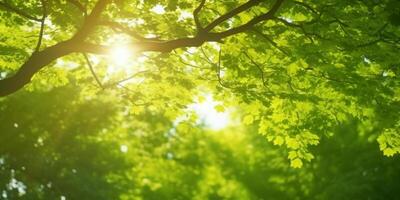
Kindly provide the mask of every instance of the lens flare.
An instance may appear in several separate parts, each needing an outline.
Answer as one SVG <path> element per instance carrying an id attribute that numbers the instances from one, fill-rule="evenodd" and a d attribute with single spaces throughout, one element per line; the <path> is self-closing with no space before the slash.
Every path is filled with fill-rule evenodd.
<path id="1" fill-rule="evenodd" d="M 130 59 L 133 55 L 133 53 L 130 49 L 130 48 L 123 46 L 119 46 L 117 47 L 113 47 L 115 48 L 111 49 L 111 57 L 112 61 L 115 65 L 119 65 L 119 66 L 128 64 L 128 63 Z"/>

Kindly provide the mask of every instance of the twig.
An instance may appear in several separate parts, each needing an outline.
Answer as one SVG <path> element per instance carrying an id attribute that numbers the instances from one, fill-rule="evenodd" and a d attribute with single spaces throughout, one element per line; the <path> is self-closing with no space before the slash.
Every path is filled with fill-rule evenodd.
<path id="1" fill-rule="evenodd" d="M 195 65 L 189 63 L 183 60 L 181 56 L 177 55 L 176 55 L 178 58 L 179 62 L 180 62 L 185 65 L 188 66 L 195 68 L 202 69 L 210 69 L 207 67 L 202 67 Z M 174 50 L 175 54 L 176 54 L 176 53 Z"/>
<path id="2" fill-rule="evenodd" d="M 292 2 L 303 7 L 309 10 L 314 13 L 314 14 L 319 15 L 319 12 L 311 6 L 303 2 L 295 1 Z"/>
<path id="3" fill-rule="evenodd" d="M 105 88 L 98 77 L 94 70 L 93 66 L 92 65 L 89 58 L 86 53 L 83 53 L 83 55 L 86 61 L 92 75 L 99 86 L 100 88 L 105 89 Z"/>
<path id="4" fill-rule="evenodd" d="M 163 42 L 163 41 L 157 38 L 146 38 L 142 36 L 135 31 L 117 22 L 109 21 L 101 21 L 97 23 L 99 24 L 97 25 L 107 26 L 111 28 L 115 31 L 119 31 L 123 33 L 125 33 L 140 41 L 148 41 Z"/>
<path id="5" fill-rule="evenodd" d="M 149 72 L 149 70 L 142 70 L 144 71 L 140 71 L 133 74 L 125 78 L 118 81 L 117 81 L 103 85 L 104 88 L 107 88 L 115 85 L 122 86 L 121 84 L 124 82 L 129 81 L 129 80 L 134 78 L 139 75 L 142 74 Z"/>
<path id="6" fill-rule="evenodd" d="M 286 20 L 285 19 L 276 17 L 277 18 L 273 18 L 276 20 L 284 24 L 285 25 L 296 28 L 299 28 L 309 40 L 313 43 L 314 43 L 314 40 L 311 35 L 315 35 L 316 34 L 311 34 L 306 31 L 303 25 L 293 23 Z"/>
<path id="7" fill-rule="evenodd" d="M 218 53 L 218 62 L 217 64 L 212 61 L 211 60 L 205 52 L 203 48 L 201 47 L 202 54 L 204 55 L 206 62 L 208 62 L 211 66 L 215 68 L 218 81 L 221 86 L 225 88 L 233 89 L 235 89 L 230 86 L 229 86 L 224 83 L 223 82 L 221 76 L 221 50 L 222 52 L 221 48 Z"/>
<path id="8" fill-rule="evenodd" d="M 250 29 L 256 25 L 257 24 L 274 18 L 275 13 L 278 11 L 284 1 L 285 0 L 276 0 L 275 4 L 272 7 L 269 11 L 263 14 L 257 16 L 253 18 L 246 23 L 242 25 L 229 29 L 228 30 L 216 33 L 208 33 L 212 38 L 213 36 L 214 41 L 218 41 L 229 36 L 244 32 Z"/>
<path id="9" fill-rule="evenodd" d="M 207 54 L 205 52 L 203 47 L 201 46 L 200 48 L 202 53 L 204 56 L 207 62 L 212 65 L 215 66 L 215 62 L 214 64 L 212 60 L 211 62 L 211 60 Z"/>
<path id="10" fill-rule="evenodd" d="M 40 48 L 42 41 L 44 32 L 45 22 L 47 15 L 47 9 L 45 0 L 41 0 L 43 14 L 41 20 L 41 25 L 39 35 L 38 41 L 35 49 L 35 52 L 37 52 L 41 49 Z"/>
<path id="11" fill-rule="evenodd" d="M 269 88 L 266 84 L 265 76 L 264 75 L 264 71 L 261 66 L 257 63 L 244 51 L 243 53 L 250 61 L 260 72 L 263 85 L 265 87 L 269 89 Z"/>
<path id="12" fill-rule="evenodd" d="M 247 10 L 261 2 L 260 0 L 249 0 L 249 1 L 232 10 L 229 12 L 222 15 L 213 21 L 204 28 L 204 31 L 207 32 L 211 31 L 214 28 L 223 22 L 237 15 L 238 14 Z"/>
<path id="13" fill-rule="evenodd" d="M 254 28 L 253 27 L 253 31 L 258 34 L 266 40 L 274 47 L 280 51 L 287 56 L 289 56 L 289 53 L 284 50 L 283 48 L 279 47 L 277 43 L 275 42 L 265 34 L 258 30 Z"/>
<path id="14" fill-rule="evenodd" d="M 198 15 L 201 10 L 205 4 L 206 0 L 201 0 L 201 2 L 197 8 L 193 11 L 193 15 L 196 27 L 198 32 L 202 32 L 203 30 L 203 28 L 199 19 L 199 16 Z"/>

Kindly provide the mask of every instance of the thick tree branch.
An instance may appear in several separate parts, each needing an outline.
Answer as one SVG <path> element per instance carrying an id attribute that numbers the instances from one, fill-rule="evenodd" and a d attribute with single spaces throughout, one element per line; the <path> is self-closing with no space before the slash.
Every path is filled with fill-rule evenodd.
<path id="1" fill-rule="evenodd" d="M 73 47 L 71 46 L 71 42 L 62 42 L 38 52 L 34 52 L 31 57 L 27 60 L 13 76 L 0 80 L 0 96 L 5 96 L 10 94 L 18 90 L 30 82 L 33 75 L 37 73 L 41 69 L 55 60 L 60 57 L 67 55 L 72 52 Z"/>
<path id="2" fill-rule="evenodd" d="M 278 10 L 279 8 L 282 4 L 284 0 L 277 0 L 271 9 L 266 13 L 255 17 L 245 24 L 228 30 L 218 33 L 210 33 L 211 35 L 215 37 L 216 40 L 225 38 L 226 37 L 242 32 L 246 31 L 253 27 L 255 25 L 263 21 L 270 20 L 268 19 L 273 19 L 275 14 Z"/>
<path id="3" fill-rule="evenodd" d="M 0 80 L 0 96 L 6 96 L 20 89 L 25 85 L 29 83 L 31 79 L 38 71 L 58 58 L 65 56 L 71 53 L 83 53 L 106 54 L 110 53 L 111 46 L 107 46 L 89 43 L 84 40 L 87 38 L 99 22 L 101 13 L 112 0 L 99 0 L 96 4 L 92 11 L 86 18 L 84 23 L 79 31 L 69 40 L 57 44 L 40 51 L 34 53 L 21 67 L 13 76 Z M 181 38 L 168 41 L 140 41 L 129 44 L 130 47 L 136 52 L 144 52 L 148 51 L 159 52 L 169 52 L 177 48 L 192 47 L 197 47 L 206 42 L 219 41 L 232 35 L 250 30 L 255 25 L 266 20 L 272 19 L 284 0 L 277 0 L 270 10 L 270 11 L 254 18 L 245 24 L 219 33 L 203 32 L 193 37 Z M 222 15 L 214 24 L 207 26 L 211 29 L 226 18 L 229 18 L 232 14 Z M 231 13 L 239 13 L 242 8 Z M 257 2 L 253 0 L 250 0 L 250 2 Z"/>
<path id="4" fill-rule="evenodd" d="M 27 60 L 13 76 L 0 80 L 0 96 L 5 96 L 10 94 L 20 89 L 24 86 L 30 82 L 34 74 L 35 74 L 44 67 L 59 58 L 67 55 L 74 52 L 77 52 L 76 49 L 79 49 L 80 43 L 92 32 L 95 27 L 97 21 L 98 21 L 102 11 L 104 10 L 106 6 L 112 0 L 99 0 L 96 4 L 91 13 L 86 19 L 82 27 L 75 35 L 72 39 L 62 42 L 47 48 L 41 51 L 34 52 L 31 57 Z"/>
<path id="5" fill-rule="evenodd" d="M 78 32 L 74 35 L 73 39 L 76 40 L 84 40 L 93 30 L 100 20 L 100 16 L 102 12 L 111 1 L 112 0 L 99 0 L 96 4 L 92 10 L 92 12 L 86 17 L 84 22 L 82 26 Z"/>

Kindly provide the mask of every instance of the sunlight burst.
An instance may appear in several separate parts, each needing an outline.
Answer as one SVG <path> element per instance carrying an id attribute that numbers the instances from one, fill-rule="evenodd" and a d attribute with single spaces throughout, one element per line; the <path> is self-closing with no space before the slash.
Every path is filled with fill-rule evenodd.
<path id="1" fill-rule="evenodd" d="M 125 46 L 117 46 L 119 47 L 114 47 L 111 51 L 111 58 L 113 63 L 117 65 L 124 65 L 128 63 L 130 57 L 132 57 L 133 53 L 130 48 L 129 48 Z"/>

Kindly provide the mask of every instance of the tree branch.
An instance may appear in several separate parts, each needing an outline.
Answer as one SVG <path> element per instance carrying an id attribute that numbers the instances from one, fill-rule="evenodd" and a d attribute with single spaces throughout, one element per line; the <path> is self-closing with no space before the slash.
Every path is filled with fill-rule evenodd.
<path id="1" fill-rule="evenodd" d="M 299 24 L 297 24 L 293 23 L 281 18 L 273 18 L 276 20 L 284 24 L 285 25 L 296 28 L 299 28 L 308 39 L 313 43 L 314 43 L 314 40 L 312 36 L 318 36 L 319 38 L 323 38 L 318 35 L 313 33 L 308 33 L 305 29 L 303 25 Z"/>
<path id="2" fill-rule="evenodd" d="M 244 51 L 243 54 L 244 52 L 244 54 L 250 61 L 260 72 L 263 86 L 269 89 L 269 88 L 266 83 L 264 72 L 264 71 L 261 66 L 257 63 Z"/>
<path id="3" fill-rule="evenodd" d="M 220 49 L 218 53 L 218 62 L 216 63 L 214 63 L 206 53 L 202 47 L 201 50 L 201 51 L 205 58 L 204 60 L 211 65 L 211 67 L 215 69 L 216 74 L 218 83 L 221 84 L 219 85 L 225 88 L 232 89 L 234 89 L 230 86 L 225 84 L 222 79 L 221 74 L 221 55 L 222 50 Z"/>
<path id="4" fill-rule="evenodd" d="M 43 15 L 42 16 L 41 21 L 41 25 L 39 35 L 38 41 L 35 49 L 35 52 L 37 52 L 41 49 L 40 48 L 41 45 L 44 32 L 45 22 L 47 15 L 47 9 L 45 0 L 41 0 L 42 8 Z"/>
<path id="5" fill-rule="evenodd" d="M 85 15 L 83 16 L 87 16 L 87 11 L 86 6 L 85 6 L 82 4 L 77 0 L 67 0 L 67 2 L 71 3 L 73 5 Z"/>
<path id="6" fill-rule="evenodd" d="M 309 10 L 315 14 L 315 15 L 319 15 L 319 12 L 311 6 L 303 2 L 298 1 L 294 1 L 292 2 L 303 7 Z"/>
<path id="7" fill-rule="evenodd" d="M 74 52 L 77 52 L 76 49 L 79 49 L 80 43 L 91 33 L 100 17 L 101 13 L 105 8 L 107 4 L 111 2 L 111 0 L 99 0 L 94 7 L 90 15 L 86 18 L 84 23 L 82 27 L 71 39 L 57 44 L 47 48 L 41 51 L 34 52 L 31 57 L 27 60 L 13 76 L 0 80 L 0 97 L 8 95 L 20 89 L 30 82 L 33 76 L 40 70 L 47 65 L 59 58 L 67 55 Z"/>
<path id="8" fill-rule="evenodd" d="M 152 41 L 157 41 L 161 42 L 163 41 L 156 38 L 146 38 L 142 36 L 135 31 L 130 29 L 131 28 L 126 27 L 123 25 L 117 22 L 109 21 L 100 21 L 99 20 L 98 25 L 106 26 L 111 28 L 116 31 L 119 31 L 131 36 L 136 39 L 140 41 L 147 41 L 145 40 Z"/>
<path id="9" fill-rule="evenodd" d="M 256 29 L 253 29 L 253 31 L 269 42 L 271 45 L 280 51 L 287 56 L 289 56 L 288 52 L 282 48 L 274 41 L 267 35 L 260 31 Z"/>
<path id="10" fill-rule="evenodd" d="M 89 15 L 86 17 L 84 22 L 82 26 L 79 30 L 74 36 L 73 39 L 76 40 L 84 40 L 93 30 L 98 23 L 99 19 L 100 21 L 100 16 L 102 12 L 111 1 L 112 0 L 99 0 L 94 7 Z"/>
<path id="11" fill-rule="evenodd" d="M 249 1 L 243 4 L 229 12 L 219 17 L 205 27 L 204 30 L 205 32 L 209 32 L 210 31 L 217 26 L 223 22 L 244 11 L 245 11 L 261 2 L 260 0 L 249 0 Z"/>
<path id="12" fill-rule="evenodd" d="M 85 21 L 81 28 L 71 39 L 49 47 L 41 51 L 35 52 L 21 67 L 13 76 L 0 80 L 0 97 L 8 95 L 20 89 L 30 82 L 32 77 L 40 70 L 47 65 L 59 58 L 67 55 L 71 53 L 84 53 L 105 54 L 109 54 L 111 47 L 102 45 L 88 43 L 84 41 L 98 24 L 101 13 L 112 0 L 99 0 L 96 4 L 92 11 L 85 19 Z M 276 0 L 276 2 L 268 12 L 254 18 L 245 24 L 235 28 L 230 29 L 226 31 L 215 33 L 204 32 L 193 37 L 182 38 L 166 41 L 140 41 L 129 44 L 135 52 L 144 52 L 148 51 L 159 52 L 169 52 L 177 48 L 190 47 L 198 47 L 207 42 L 215 42 L 235 34 L 243 32 L 248 30 L 258 23 L 267 20 L 272 19 L 284 0 Z M 219 21 L 229 17 L 233 14 L 225 14 L 219 18 L 215 24 L 218 25 Z M 240 10 L 228 13 L 239 13 Z M 214 27 L 214 24 L 208 26 L 210 28 Z M 250 0 L 252 3 L 254 0 Z"/>
<path id="13" fill-rule="evenodd" d="M 221 55 L 222 50 L 220 49 L 218 53 L 218 64 L 216 65 L 217 75 L 218 81 L 221 86 L 228 88 L 230 88 L 230 86 L 228 86 L 224 83 L 223 82 L 221 75 Z"/>
<path id="14" fill-rule="evenodd" d="M 266 13 L 255 17 L 245 24 L 219 33 L 209 33 L 215 37 L 215 40 L 219 40 L 232 35 L 249 30 L 251 28 L 255 25 L 263 21 L 270 20 L 268 19 L 273 19 L 275 14 L 278 10 L 279 8 L 282 4 L 284 0 L 276 0 L 276 1 L 272 8 Z"/>
<path id="15" fill-rule="evenodd" d="M 125 78 L 111 83 L 107 83 L 104 85 L 104 89 L 107 88 L 117 85 L 122 86 L 121 84 L 124 82 L 125 82 L 137 77 L 138 75 L 143 74 L 150 72 L 150 70 L 142 70 L 144 71 L 139 71 Z"/>
<path id="16" fill-rule="evenodd" d="M 197 8 L 193 11 L 193 15 L 196 27 L 198 32 L 202 32 L 203 30 L 203 28 L 199 20 L 198 15 L 202 8 L 204 7 L 206 0 L 201 0 L 201 2 Z"/>
<path id="17" fill-rule="evenodd" d="M 20 15 L 20 16 L 28 19 L 31 20 L 38 22 L 41 22 L 41 19 L 37 18 L 26 13 L 10 5 L 3 1 L 1 2 L 0 3 L 0 8 L 2 8 L 9 11 L 14 12 L 16 14 Z"/>
<path id="18" fill-rule="evenodd" d="M 94 78 L 96 82 L 99 86 L 100 88 L 104 89 L 104 87 L 102 83 L 95 72 L 90 60 L 86 53 L 83 53 L 83 55 L 85 59 L 85 61 L 86 61 L 91 73 Z"/>
<path id="19" fill-rule="evenodd" d="M 72 48 L 73 50 L 72 43 L 69 41 L 65 42 L 61 42 L 55 45 L 38 52 L 34 52 L 31 57 L 27 60 L 13 76 L 0 80 L 0 97 L 5 96 L 17 91 L 30 82 L 33 75 L 37 73 L 38 71 L 58 58 L 72 53 Z"/>

